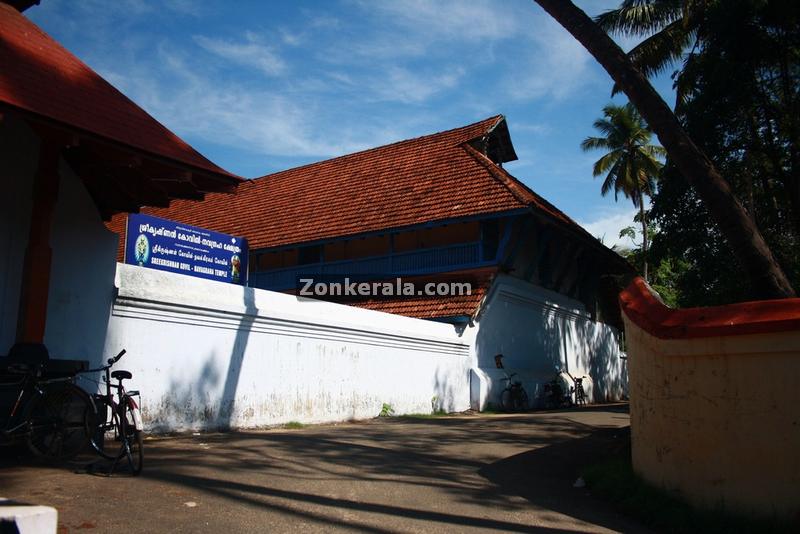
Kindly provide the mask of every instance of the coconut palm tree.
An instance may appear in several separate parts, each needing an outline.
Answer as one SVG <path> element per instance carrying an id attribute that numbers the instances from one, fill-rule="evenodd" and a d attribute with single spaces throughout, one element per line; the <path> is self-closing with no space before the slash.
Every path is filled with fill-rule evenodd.
<path id="1" fill-rule="evenodd" d="M 688 87 L 682 75 L 694 57 L 694 52 L 701 47 L 703 17 L 708 3 L 715 0 L 623 0 L 618 8 L 607 11 L 595 18 L 595 22 L 608 33 L 633 37 L 643 37 L 642 41 L 628 52 L 628 56 L 636 68 L 649 78 L 663 72 L 669 67 L 683 59 L 683 68 L 675 75 L 675 84 L 678 106 L 684 101 Z M 619 91 L 618 86 L 614 85 L 613 94 Z"/>
<path id="2" fill-rule="evenodd" d="M 642 227 L 642 252 L 643 264 L 642 268 L 644 279 L 648 279 L 647 251 L 649 246 L 645 208 L 645 197 L 652 196 L 656 188 L 656 180 L 662 165 L 658 158 L 666 157 L 666 151 L 660 146 L 650 144 L 652 133 L 631 103 L 621 106 L 610 104 L 603 108 L 604 117 L 595 121 L 593 126 L 603 135 L 598 137 L 587 137 L 581 144 L 581 148 L 585 151 L 601 149 L 608 152 L 593 164 L 593 177 L 606 175 L 600 190 L 603 197 L 613 190 L 616 202 L 620 193 L 631 200 L 639 210 L 639 217 Z"/>
<path id="3" fill-rule="evenodd" d="M 745 209 L 707 155 L 700 150 L 682 128 L 674 114 L 642 74 L 613 40 L 579 8 L 568 0 L 534 0 L 580 42 L 605 69 L 640 112 L 667 151 L 678 169 L 697 192 L 749 276 L 756 298 L 780 298 L 793 297 L 796 293 L 751 216 Z"/>

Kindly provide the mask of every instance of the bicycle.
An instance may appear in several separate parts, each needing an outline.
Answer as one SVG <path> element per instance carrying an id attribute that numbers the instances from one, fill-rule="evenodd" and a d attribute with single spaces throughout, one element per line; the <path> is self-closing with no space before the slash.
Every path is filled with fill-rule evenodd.
<path id="1" fill-rule="evenodd" d="M 95 406 L 88 394 L 73 383 L 76 373 L 87 366 L 87 362 L 72 360 L 51 360 L 44 345 L 20 344 L 14 346 L 5 361 L 4 377 L 7 381 L 1 385 L 6 389 L 15 388 L 17 391 L 4 428 L 0 434 L 5 444 L 12 444 L 24 440 L 28 448 L 35 456 L 51 462 L 68 460 L 87 448 L 91 426 L 96 418 Z"/>
<path id="2" fill-rule="evenodd" d="M 495 355 L 495 361 L 497 368 L 504 370 L 505 377 L 501 379 L 507 383 L 500 396 L 500 405 L 504 412 L 515 412 L 524 410 L 528 408 L 528 396 L 520 381 L 514 381 L 513 378 L 517 373 L 508 374 L 505 370 L 502 360 L 503 356 L 502 354 Z"/>
<path id="3" fill-rule="evenodd" d="M 563 407 L 570 407 L 573 405 L 572 398 L 573 387 L 567 392 L 563 386 L 560 372 L 557 372 L 555 376 L 551 381 L 544 384 L 543 392 L 544 400 L 544 405 L 546 409 L 555 409 Z"/>
<path id="4" fill-rule="evenodd" d="M 583 376 L 579 378 L 575 378 L 570 375 L 574 383 L 573 391 L 575 399 L 574 404 L 577 406 L 586 405 L 587 401 L 585 391 L 583 385 L 583 380 L 587 376 Z"/>
<path id="5" fill-rule="evenodd" d="M 104 372 L 105 393 L 92 395 L 97 416 L 91 429 L 90 440 L 91 447 L 102 457 L 113 461 L 109 473 L 113 472 L 121 459 L 126 458 L 132 474 L 136 477 L 142 470 L 144 457 L 143 452 L 142 422 L 139 404 L 135 398 L 141 398 L 138 391 L 125 391 L 123 380 L 132 379 L 132 373 L 124 370 L 110 371 L 111 367 L 127 353 L 123 349 L 117 356 L 108 359 L 105 366 L 84 371 L 81 373 Z M 111 379 L 117 380 L 118 384 L 112 384 Z M 116 401 L 112 389 L 116 390 Z"/>

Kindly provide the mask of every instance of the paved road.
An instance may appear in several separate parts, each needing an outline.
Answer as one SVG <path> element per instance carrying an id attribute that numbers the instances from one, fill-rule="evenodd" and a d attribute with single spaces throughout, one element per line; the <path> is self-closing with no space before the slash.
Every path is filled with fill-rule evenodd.
<path id="1" fill-rule="evenodd" d="M 162 437 L 145 441 L 145 471 L 134 479 L 123 474 L 106 477 L 64 469 L 21 465 L 19 459 L 0 461 L 0 496 L 57 507 L 61 532 L 106 532 L 130 530 L 142 532 L 278 532 L 302 529 L 309 532 L 338 530 L 360 532 L 569 532 L 644 531 L 637 524 L 615 514 L 585 490 L 571 487 L 583 465 L 596 460 L 597 455 L 627 440 L 628 417 L 624 405 L 521 415 L 469 415 L 424 419 L 397 418 L 303 428 Z"/>

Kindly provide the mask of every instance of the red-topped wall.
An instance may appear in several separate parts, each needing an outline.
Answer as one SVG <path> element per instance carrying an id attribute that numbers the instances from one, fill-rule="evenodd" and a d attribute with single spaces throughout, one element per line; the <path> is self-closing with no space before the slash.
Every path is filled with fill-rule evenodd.
<path id="1" fill-rule="evenodd" d="M 655 485 L 675 491 L 695 505 L 713 508 L 722 507 L 739 513 L 791 519 L 800 519 L 800 411 L 797 401 L 800 378 L 800 299 L 753 302 L 706 308 L 676 309 L 666 308 L 642 279 L 636 279 L 619 295 L 627 336 L 633 467 L 638 474 Z"/>

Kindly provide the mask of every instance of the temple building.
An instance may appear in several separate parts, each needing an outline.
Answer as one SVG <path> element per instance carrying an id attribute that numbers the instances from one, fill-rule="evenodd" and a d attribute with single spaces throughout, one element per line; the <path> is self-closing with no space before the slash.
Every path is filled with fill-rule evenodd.
<path id="1" fill-rule="evenodd" d="M 504 354 L 506 366 L 519 371 L 535 392 L 559 370 L 568 374 L 596 375 L 617 352 L 619 317 L 616 280 L 632 272 L 627 262 L 546 200 L 508 173 L 502 164 L 517 159 L 505 117 L 497 115 L 469 125 L 263 176 L 242 184 L 234 195 L 208 195 L 203 202 L 175 201 L 167 208 L 146 209 L 148 214 L 246 238 L 250 246 L 249 287 L 296 294 L 299 278 L 385 280 L 397 277 L 412 281 L 462 280 L 471 284 L 470 294 L 370 296 L 346 301 L 351 305 L 389 313 L 450 323 L 472 341 L 475 363 L 473 406 L 483 407 L 499 385 L 494 356 Z M 622 380 L 617 369 L 609 382 L 599 378 L 603 398 L 619 398 Z M 125 215 L 113 218 L 109 227 L 124 236 Z M 124 244 L 121 239 L 118 257 L 121 261 Z M 493 387 L 489 375 L 496 375 Z"/>

